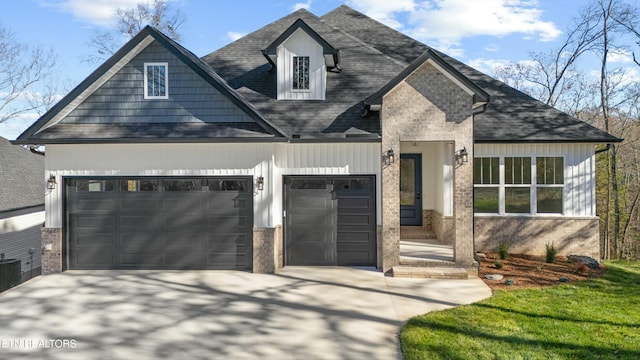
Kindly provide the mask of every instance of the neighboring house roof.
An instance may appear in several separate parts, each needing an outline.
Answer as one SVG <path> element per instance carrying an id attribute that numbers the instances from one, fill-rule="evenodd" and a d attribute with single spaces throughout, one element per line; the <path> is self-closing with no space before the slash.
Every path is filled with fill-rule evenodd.
<path id="1" fill-rule="evenodd" d="M 2 212 L 43 205 L 44 203 L 45 182 L 44 175 L 44 156 L 33 152 L 20 146 L 12 145 L 7 139 L 0 137 L 0 189 L 0 212 Z"/>
<path id="2" fill-rule="evenodd" d="M 15 143 L 96 142 L 105 141 L 240 141 L 248 139 L 252 141 L 380 141 L 381 134 L 379 113 L 369 110 L 371 104 L 379 104 L 385 94 L 425 62 L 431 62 L 474 96 L 474 109 L 486 104 L 486 109 L 474 116 L 474 142 L 618 142 L 622 140 L 542 103 L 511 87 L 368 17 L 344 5 L 320 17 L 302 9 L 263 27 L 200 59 L 153 28 L 146 28 L 23 134 Z M 86 98 L 86 92 L 93 90 L 105 75 L 125 62 L 148 37 L 157 40 L 255 120 L 255 124 L 165 124 L 131 123 L 108 126 L 104 124 L 65 124 L 52 121 L 65 115 L 65 109 Z M 277 100 L 277 72 L 272 70 L 275 48 L 300 28 L 323 47 L 324 55 L 339 55 L 339 68 L 327 71 L 325 100 Z"/>

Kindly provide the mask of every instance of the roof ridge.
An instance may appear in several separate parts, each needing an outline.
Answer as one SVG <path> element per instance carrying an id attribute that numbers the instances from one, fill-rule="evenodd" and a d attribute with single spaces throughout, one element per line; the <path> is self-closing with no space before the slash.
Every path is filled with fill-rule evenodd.
<path id="1" fill-rule="evenodd" d="M 334 26 L 326 22 L 324 18 L 325 16 L 330 14 L 340 8 L 346 8 L 355 11 L 346 5 L 341 5 L 341 6 L 322 16 L 317 19 L 327 26 L 335 30 L 348 37 L 356 42 L 373 51 L 379 54 L 398 65 L 405 67 L 410 64 L 393 58 L 377 49 L 368 43 L 352 34 L 340 28 Z"/>

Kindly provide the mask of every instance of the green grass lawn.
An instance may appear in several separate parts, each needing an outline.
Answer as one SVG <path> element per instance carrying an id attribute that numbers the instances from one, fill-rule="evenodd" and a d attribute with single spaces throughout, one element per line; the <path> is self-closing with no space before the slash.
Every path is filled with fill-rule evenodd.
<path id="1" fill-rule="evenodd" d="M 479 303 L 415 317 L 404 326 L 400 335 L 404 359 L 614 359 L 640 359 L 640 262 L 608 262 L 608 272 L 602 278 L 545 288 L 508 291 L 495 291 L 494 296 Z"/>

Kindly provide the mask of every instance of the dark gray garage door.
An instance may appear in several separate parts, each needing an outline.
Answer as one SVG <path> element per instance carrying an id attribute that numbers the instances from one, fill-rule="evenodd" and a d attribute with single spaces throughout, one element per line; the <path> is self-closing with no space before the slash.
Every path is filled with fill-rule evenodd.
<path id="1" fill-rule="evenodd" d="M 69 269 L 235 269 L 250 270 L 252 265 L 252 178 L 118 178 L 66 179 L 67 247 Z"/>
<path id="2" fill-rule="evenodd" d="M 310 177 L 290 176 L 285 178 L 285 253 L 286 265 L 329 265 L 352 266 L 376 266 L 376 251 L 375 176 L 346 176 L 326 177 L 316 176 Z"/>

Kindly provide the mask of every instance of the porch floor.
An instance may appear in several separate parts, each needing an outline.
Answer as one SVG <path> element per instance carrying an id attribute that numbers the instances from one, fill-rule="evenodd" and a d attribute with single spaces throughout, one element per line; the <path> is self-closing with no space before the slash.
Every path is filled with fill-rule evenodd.
<path id="1" fill-rule="evenodd" d="M 453 250 L 453 247 L 449 245 L 440 244 L 436 239 L 400 239 L 400 262 L 413 261 L 454 262 Z"/>

